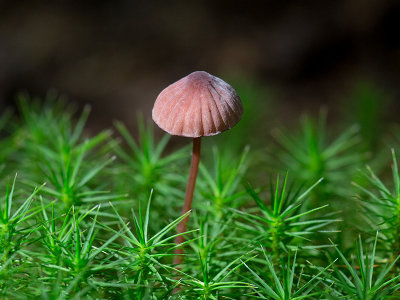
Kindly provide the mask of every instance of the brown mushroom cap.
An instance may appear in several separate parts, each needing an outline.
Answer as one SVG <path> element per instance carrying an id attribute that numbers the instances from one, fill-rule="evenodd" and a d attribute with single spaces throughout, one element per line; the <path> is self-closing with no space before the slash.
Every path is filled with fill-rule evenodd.
<path id="1" fill-rule="evenodd" d="M 232 87 L 221 79 L 203 71 L 196 71 L 172 84 L 163 90 L 158 96 L 155 102 L 152 112 L 152 117 L 155 123 L 162 129 L 172 135 L 191 137 L 211 136 L 232 128 L 241 119 L 243 112 L 243 108 L 240 98 Z"/>

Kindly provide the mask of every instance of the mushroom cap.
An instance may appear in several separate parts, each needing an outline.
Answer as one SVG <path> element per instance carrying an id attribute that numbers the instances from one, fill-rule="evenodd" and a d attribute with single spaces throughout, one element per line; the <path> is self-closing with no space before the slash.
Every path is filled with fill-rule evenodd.
<path id="1" fill-rule="evenodd" d="M 228 84 L 219 78 L 203 71 L 197 71 L 190 74 L 165 88 L 158 96 L 155 102 L 152 112 L 152 117 L 155 123 L 162 129 L 172 135 L 191 137 L 209 136 L 218 134 L 233 127 L 241 119 L 243 112 L 243 108 L 240 98 L 234 89 Z"/>

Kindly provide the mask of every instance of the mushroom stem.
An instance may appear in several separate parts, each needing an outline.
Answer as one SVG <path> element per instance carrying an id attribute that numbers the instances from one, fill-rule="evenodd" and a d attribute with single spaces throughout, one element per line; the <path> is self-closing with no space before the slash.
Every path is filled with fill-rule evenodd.
<path id="1" fill-rule="evenodd" d="M 198 138 L 193 138 L 193 144 L 192 157 L 189 177 L 185 196 L 184 205 L 182 211 L 182 215 L 191 210 L 193 197 L 200 159 L 201 137 L 196 137 Z M 175 250 L 174 264 L 179 264 L 183 263 L 183 247 L 180 247 Z M 189 215 L 179 223 L 178 228 L 178 233 L 183 233 L 186 231 L 187 223 L 189 219 Z M 184 239 L 183 235 L 176 236 L 175 243 L 178 245 L 183 243 Z"/>

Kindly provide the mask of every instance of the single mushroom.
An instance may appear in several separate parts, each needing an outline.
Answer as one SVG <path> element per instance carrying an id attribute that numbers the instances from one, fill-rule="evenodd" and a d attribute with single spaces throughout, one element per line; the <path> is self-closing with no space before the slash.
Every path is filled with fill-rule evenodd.
<path id="1" fill-rule="evenodd" d="M 161 92 L 156 99 L 152 112 L 152 117 L 155 123 L 162 129 L 172 135 L 189 137 L 193 138 L 193 147 L 191 165 L 182 214 L 188 212 L 191 208 L 200 159 L 201 137 L 215 135 L 231 128 L 241 119 L 243 112 L 243 108 L 240 98 L 234 89 L 228 84 L 219 78 L 203 71 L 196 71 L 170 85 Z M 183 249 L 181 247 L 176 249 L 175 254 L 174 263 L 179 264 L 183 262 Z M 178 232 L 182 233 L 186 231 L 186 227 L 189 217 L 188 215 L 178 226 Z M 184 238 L 182 234 L 175 239 L 177 245 L 184 242 Z"/>

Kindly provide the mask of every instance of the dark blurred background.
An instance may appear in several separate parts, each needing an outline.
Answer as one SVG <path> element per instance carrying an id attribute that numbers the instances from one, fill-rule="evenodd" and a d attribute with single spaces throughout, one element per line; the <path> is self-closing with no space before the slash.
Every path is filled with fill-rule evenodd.
<path id="1" fill-rule="evenodd" d="M 54 89 L 78 104 L 93 104 L 90 125 L 94 128 L 110 127 L 115 118 L 134 126 L 137 109 L 150 116 L 154 99 L 164 87 L 195 70 L 204 70 L 224 79 L 243 92 L 243 102 L 247 102 L 246 95 L 252 95 L 259 110 L 267 112 L 273 108 L 278 112 L 280 121 L 289 122 L 303 111 L 317 111 L 321 105 L 327 106 L 333 115 L 341 110 L 360 86 L 372 87 L 388 106 L 386 116 L 396 120 L 400 90 L 400 1 L 369 0 L 305 1 L 115 1 L 4 1 L 0 2 L 0 107 L 14 106 L 17 92 L 26 91 L 33 95 L 45 95 L 49 89 Z"/>

